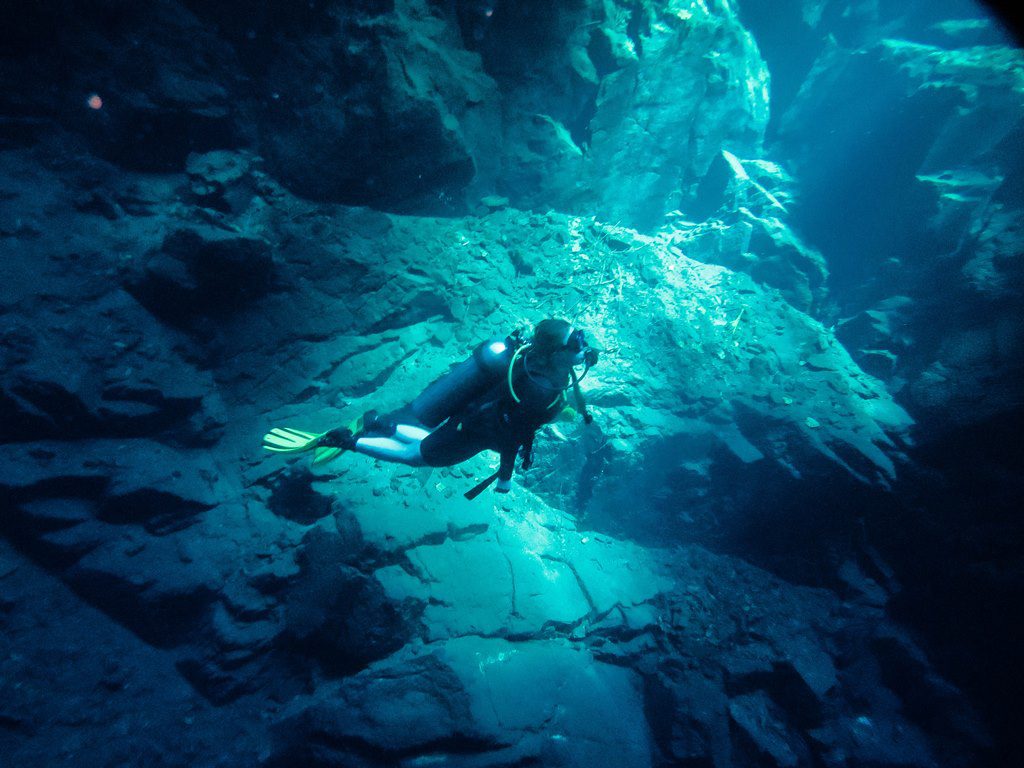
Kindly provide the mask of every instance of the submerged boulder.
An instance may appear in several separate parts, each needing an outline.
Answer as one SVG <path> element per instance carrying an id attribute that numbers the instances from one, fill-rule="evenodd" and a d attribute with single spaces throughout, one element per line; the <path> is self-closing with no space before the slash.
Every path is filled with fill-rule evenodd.
<path id="1" fill-rule="evenodd" d="M 589 653 L 559 642 L 515 644 L 500 640 L 466 637 L 420 650 L 408 649 L 317 695 L 294 700 L 278 728 L 279 742 L 277 758 L 280 764 L 312 761 L 319 765 L 343 765 L 358 759 L 366 765 L 388 765 L 405 755 L 430 754 L 433 759 L 472 760 L 486 765 L 509 766 L 537 761 L 549 766 L 620 766 L 628 768 L 651 765 L 650 746 L 638 685 L 628 670 L 596 662 Z"/>
<path id="2" fill-rule="evenodd" d="M 803 239 L 791 224 L 795 181 L 778 163 L 754 159 L 743 160 L 724 148 L 713 161 L 698 186 L 696 204 L 686 208 L 705 221 L 687 221 L 682 211 L 672 211 L 662 232 L 681 246 L 691 258 L 748 273 L 761 284 L 778 289 L 791 305 L 814 316 L 819 314 L 825 302 L 828 270 L 824 256 Z"/>
<path id="3" fill-rule="evenodd" d="M 268 242 L 258 238 L 234 237 L 212 230 L 203 232 L 186 229 L 168 235 L 160 248 L 149 255 L 140 271 L 129 279 L 129 288 L 139 301 L 157 317 L 169 325 L 189 330 L 201 330 L 205 321 L 214 320 L 228 315 L 270 291 L 273 285 L 274 265 Z"/>

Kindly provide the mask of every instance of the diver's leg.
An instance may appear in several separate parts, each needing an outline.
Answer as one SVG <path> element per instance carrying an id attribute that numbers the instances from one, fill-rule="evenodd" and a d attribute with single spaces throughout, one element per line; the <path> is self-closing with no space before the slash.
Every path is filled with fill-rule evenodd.
<path id="1" fill-rule="evenodd" d="M 355 440 L 353 448 L 356 452 L 386 461 L 406 464 L 412 466 L 423 466 L 425 462 L 420 451 L 420 441 L 406 442 L 391 437 L 363 437 Z"/>
<path id="2" fill-rule="evenodd" d="M 452 419 L 428 434 L 419 445 L 421 455 L 425 464 L 434 467 L 448 467 L 463 462 L 487 448 L 487 440 L 461 429 L 461 425 Z"/>
<path id="3" fill-rule="evenodd" d="M 403 442 L 410 443 L 419 443 L 430 434 L 430 430 L 415 426 L 403 424 L 397 424 L 395 430 L 394 437 Z"/>

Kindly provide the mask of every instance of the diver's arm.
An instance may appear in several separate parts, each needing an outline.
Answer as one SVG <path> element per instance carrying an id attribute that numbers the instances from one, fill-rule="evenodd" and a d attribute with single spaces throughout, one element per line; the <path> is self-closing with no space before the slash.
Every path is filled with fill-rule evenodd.
<path id="1" fill-rule="evenodd" d="M 535 433 L 531 433 L 529 437 L 524 442 L 519 452 L 522 459 L 521 468 L 524 471 L 528 470 L 532 465 L 533 461 L 533 446 Z"/>
<path id="2" fill-rule="evenodd" d="M 515 460 L 518 453 L 518 447 L 503 449 L 500 454 L 500 461 L 498 479 L 507 481 L 510 480 L 513 474 Z"/>
<path id="3" fill-rule="evenodd" d="M 500 463 L 498 473 L 498 478 L 495 490 L 502 493 L 507 493 L 511 487 L 511 479 L 514 469 L 515 460 L 518 453 L 518 447 L 514 448 L 507 448 L 501 451 L 500 456 Z"/>

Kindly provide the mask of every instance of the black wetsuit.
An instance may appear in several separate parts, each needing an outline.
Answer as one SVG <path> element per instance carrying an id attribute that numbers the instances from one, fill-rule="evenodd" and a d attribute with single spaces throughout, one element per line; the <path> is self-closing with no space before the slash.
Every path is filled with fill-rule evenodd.
<path id="1" fill-rule="evenodd" d="M 514 386 L 519 403 L 512 398 L 506 380 L 502 381 L 473 401 L 425 438 L 420 445 L 421 455 L 427 465 L 437 467 L 454 465 L 466 460 L 484 450 L 494 450 L 500 454 L 499 480 L 509 480 L 512 476 L 516 457 L 522 448 L 524 457 L 530 457 L 535 432 L 540 426 L 551 421 L 562 409 L 564 402 L 562 391 L 568 382 L 568 373 L 562 381 L 534 372 L 527 376 L 521 364 L 517 364 L 519 371 L 514 377 Z"/>

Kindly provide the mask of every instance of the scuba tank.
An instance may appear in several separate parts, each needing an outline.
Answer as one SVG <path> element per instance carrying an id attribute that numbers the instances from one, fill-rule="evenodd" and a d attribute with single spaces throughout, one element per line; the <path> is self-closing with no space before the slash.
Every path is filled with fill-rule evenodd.
<path id="1" fill-rule="evenodd" d="M 429 429 L 435 428 L 493 385 L 504 375 L 517 351 L 523 343 L 521 331 L 517 330 L 503 339 L 496 337 L 480 343 L 473 351 L 469 358 L 457 364 L 448 372 L 431 384 L 411 402 L 408 408 L 420 424 Z"/>

